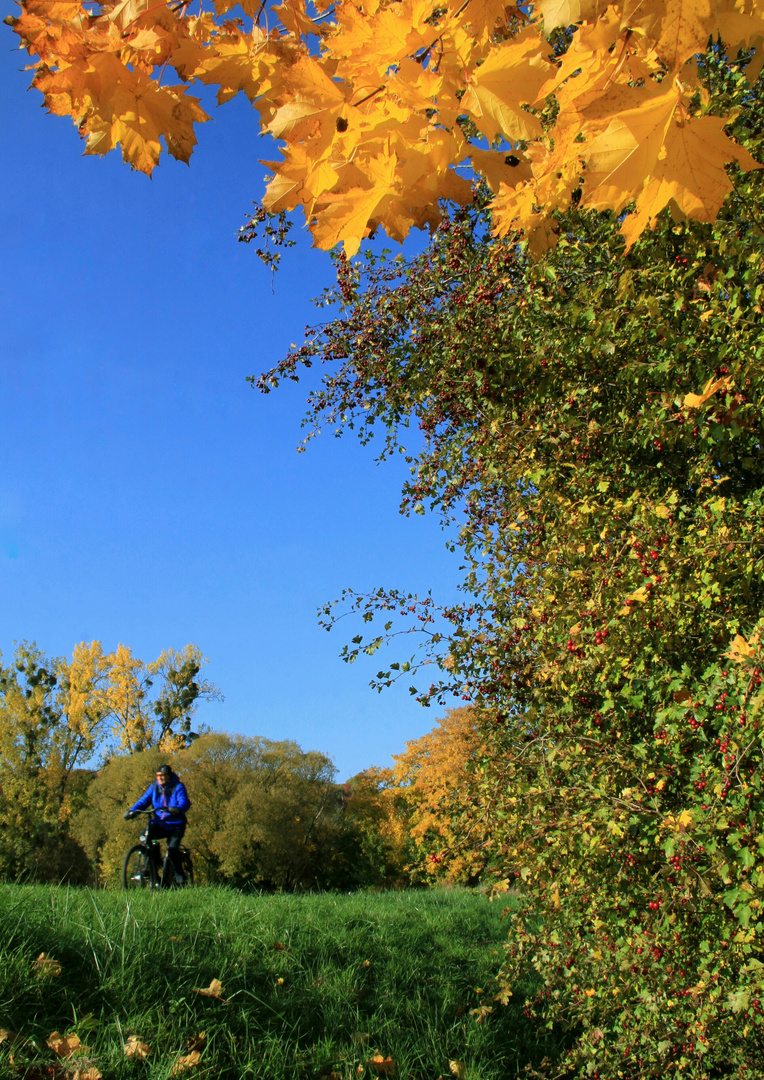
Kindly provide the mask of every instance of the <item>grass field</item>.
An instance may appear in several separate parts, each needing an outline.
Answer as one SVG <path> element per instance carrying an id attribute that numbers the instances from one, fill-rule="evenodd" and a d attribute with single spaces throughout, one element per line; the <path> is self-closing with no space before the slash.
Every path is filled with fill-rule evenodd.
<path id="1" fill-rule="evenodd" d="M 508 1008 L 493 1003 L 492 983 L 508 928 L 499 905 L 466 890 L 442 890 L 343 895 L 255 896 L 214 889 L 132 895 L 7 884 L 0 887 L 0 1027 L 16 1035 L 0 1042 L 0 1076 L 29 1078 L 102 1074 L 105 1080 L 213 1077 L 217 1080 L 319 1078 L 351 1080 L 378 1075 L 429 1080 L 456 1075 L 474 1080 L 510 1080 L 550 1048 L 540 1043 L 522 1013 L 523 993 L 516 994 Z M 51 1033 L 75 1033 L 89 1050 L 65 1059 L 47 1045 Z M 146 1058 L 124 1054 L 131 1035 L 151 1048 Z M 218 997 L 198 993 L 219 979 Z"/>

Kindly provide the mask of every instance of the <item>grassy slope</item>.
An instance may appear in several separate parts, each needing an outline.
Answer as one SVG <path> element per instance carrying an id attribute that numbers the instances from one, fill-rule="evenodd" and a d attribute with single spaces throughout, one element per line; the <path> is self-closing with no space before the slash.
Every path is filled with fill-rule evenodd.
<path id="1" fill-rule="evenodd" d="M 106 1080 L 128 1077 L 165 1078 L 187 1048 L 188 1039 L 207 1033 L 199 1065 L 180 1076 L 272 1080 L 325 1077 L 341 1080 L 375 1075 L 369 1061 L 377 1052 L 396 1061 L 396 1077 L 431 1080 L 450 1075 L 449 1061 L 464 1061 L 470 1080 L 509 1080 L 542 1051 L 522 1017 L 522 994 L 479 1022 L 469 1011 L 491 1001 L 491 977 L 499 961 L 506 929 L 499 906 L 465 890 L 306 896 L 245 896 L 220 890 L 200 889 L 163 895 L 106 893 L 0 885 L 0 1026 L 16 1031 L 11 1067 L 7 1042 L 0 1044 L 0 1076 L 24 1075 L 18 1064 L 55 1060 L 45 1043 L 50 1033 L 76 1031 Z M 124 1057 L 124 1040 L 133 1033 L 152 1046 L 146 1062 Z M 34 971 L 33 962 L 42 951 L 62 963 L 59 976 Z M 222 981 L 227 1004 L 194 992 L 217 978 Z"/>

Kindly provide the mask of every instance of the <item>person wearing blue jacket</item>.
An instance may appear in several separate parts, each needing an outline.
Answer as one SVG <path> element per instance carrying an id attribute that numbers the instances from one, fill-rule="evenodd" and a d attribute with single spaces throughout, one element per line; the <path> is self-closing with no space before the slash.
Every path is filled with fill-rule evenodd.
<path id="1" fill-rule="evenodd" d="M 167 842 L 168 856 L 175 874 L 175 879 L 178 884 L 184 884 L 180 854 L 180 844 L 186 828 L 186 813 L 191 805 L 185 786 L 170 766 L 165 764 L 157 768 L 155 780 L 141 797 L 124 815 L 124 820 L 129 820 L 139 812 L 152 808 L 155 814 L 149 825 L 149 841 L 156 841 L 166 838 Z M 162 886 L 171 886 L 170 874 L 165 873 L 162 876 Z M 159 850 L 152 845 L 152 850 Z"/>

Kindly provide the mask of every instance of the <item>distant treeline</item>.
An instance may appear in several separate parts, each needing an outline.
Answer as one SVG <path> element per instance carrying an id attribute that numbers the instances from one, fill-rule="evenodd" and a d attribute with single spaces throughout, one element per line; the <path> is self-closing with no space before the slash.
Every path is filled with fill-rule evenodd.
<path id="1" fill-rule="evenodd" d="M 468 764 L 478 745 L 475 713 L 468 709 L 451 710 L 431 733 L 408 744 L 391 769 L 371 768 L 340 785 L 332 761 L 324 753 L 302 750 L 295 742 L 210 732 L 198 736 L 190 730 L 190 712 L 198 697 L 217 693 L 216 688 L 195 681 L 204 659 L 195 647 L 166 652 L 152 665 L 144 665 L 122 647 L 114 654 L 103 654 L 99 642 L 77 647 L 73 660 L 45 658 L 34 646 L 20 645 L 12 665 L 0 668 L 0 879 L 117 886 L 124 852 L 138 836 L 137 821 L 124 822 L 122 814 L 148 787 L 159 764 L 168 761 L 186 784 L 192 802 L 185 842 L 193 850 L 197 881 L 263 889 L 336 889 L 399 885 L 428 880 L 478 881 L 491 855 L 478 828 L 469 851 L 456 843 L 456 825 L 463 815 L 478 812 Z M 103 764 L 96 771 L 85 765 L 100 748 Z M 147 693 L 158 682 L 151 701 Z"/>

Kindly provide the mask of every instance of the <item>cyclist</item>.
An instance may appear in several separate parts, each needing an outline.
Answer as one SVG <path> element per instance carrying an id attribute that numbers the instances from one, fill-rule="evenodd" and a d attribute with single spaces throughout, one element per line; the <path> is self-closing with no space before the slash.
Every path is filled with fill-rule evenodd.
<path id="1" fill-rule="evenodd" d="M 186 813 L 191 805 L 185 786 L 169 765 L 165 764 L 157 768 L 155 780 L 140 799 L 123 815 L 127 821 L 141 811 L 153 808 L 154 816 L 149 825 L 149 841 L 156 841 L 166 837 L 167 843 L 167 854 L 174 870 L 175 880 L 178 884 L 185 884 L 180 853 L 180 844 L 186 828 Z M 172 883 L 169 873 L 163 873 L 161 885 L 168 888 Z M 158 845 L 151 844 L 153 858 L 158 864 L 159 858 Z"/>

